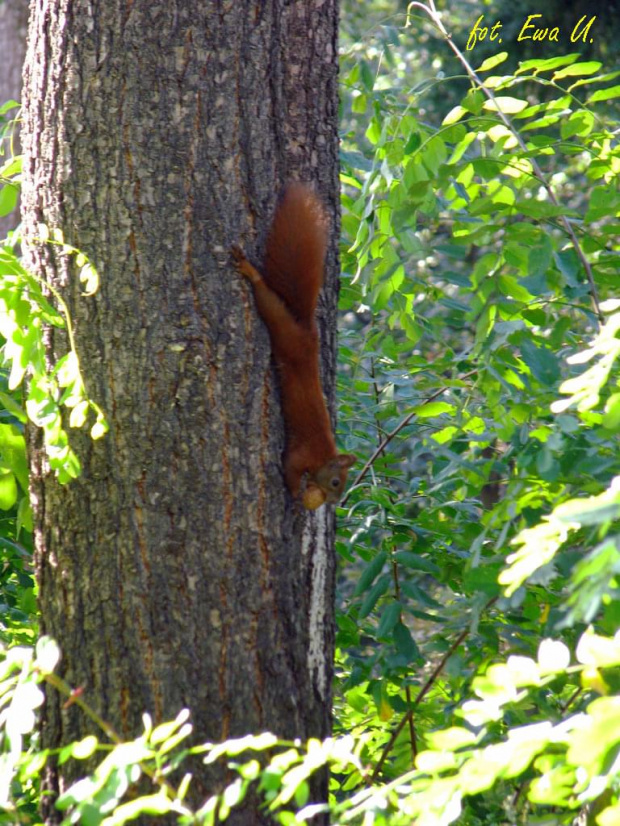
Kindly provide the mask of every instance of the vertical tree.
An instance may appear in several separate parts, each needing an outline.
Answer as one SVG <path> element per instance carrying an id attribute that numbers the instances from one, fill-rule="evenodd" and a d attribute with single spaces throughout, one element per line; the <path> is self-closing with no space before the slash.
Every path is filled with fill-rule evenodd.
<path id="1" fill-rule="evenodd" d="M 329 732 L 332 644 L 333 518 L 327 507 L 312 515 L 294 509 L 281 478 L 283 431 L 266 330 L 256 315 L 248 288 L 230 266 L 229 247 L 240 238 L 259 252 L 281 184 L 291 177 L 316 180 L 333 218 L 327 282 L 321 308 L 327 396 L 332 396 L 337 218 L 337 2 L 249 3 L 88 3 L 83 0 L 36 0 L 32 6 L 24 94 L 24 219 L 28 264 L 62 295 L 70 311 L 88 392 L 106 410 L 111 432 L 99 442 L 71 433 L 83 470 L 78 481 L 61 486 L 46 462 L 36 430 L 29 438 L 42 628 L 61 643 L 63 674 L 122 735 L 136 735 L 145 709 L 159 721 L 190 707 L 197 738 L 217 740 L 267 728 L 285 736 L 324 736 Z M 92 724 L 50 692 L 44 710 L 43 744 L 51 748 L 84 735 Z M 96 295 L 84 299 L 72 262 L 59 247 L 42 243 L 42 224 L 88 254 L 101 273 Z M 69 763 L 49 771 L 48 788 L 62 788 L 74 771 Z M 48 351 L 55 357 L 66 348 L 66 336 L 52 332 Z M 208 794 L 211 778 L 197 776 L 197 793 Z"/>

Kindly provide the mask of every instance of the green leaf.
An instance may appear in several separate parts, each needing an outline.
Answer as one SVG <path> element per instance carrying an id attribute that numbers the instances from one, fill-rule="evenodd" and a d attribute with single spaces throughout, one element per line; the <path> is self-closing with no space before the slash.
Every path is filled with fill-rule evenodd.
<path id="1" fill-rule="evenodd" d="M 403 151 L 405 155 L 409 155 L 413 153 L 421 146 L 422 140 L 421 136 L 419 132 L 413 132 L 409 137 Z"/>
<path id="2" fill-rule="evenodd" d="M 477 735 L 473 732 L 464 728 L 455 726 L 442 730 L 428 733 L 427 737 L 428 741 L 433 748 L 441 751 L 446 750 L 455 751 L 466 746 L 473 745 L 477 739 Z"/>
<path id="3" fill-rule="evenodd" d="M 573 212 L 565 207 L 560 205 L 557 206 L 546 201 L 539 201 L 531 199 L 527 201 L 518 200 L 514 206 L 525 215 L 531 217 L 539 219 L 553 218 L 560 215 L 564 215 L 574 217 Z"/>
<path id="4" fill-rule="evenodd" d="M 366 591 L 379 574 L 381 571 L 387 559 L 387 553 L 384 551 L 380 551 L 363 571 L 354 590 L 354 596 L 358 596 Z"/>
<path id="5" fill-rule="evenodd" d="M 446 162 L 448 155 L 445 143 L 440 137 L 436 135 L 427 142 L 422 151 L 421 157 L 424 165 L 431 175 L 437 174 L 440 166 Z"/>
<path id="6" fill-rule="evenodd" d="M 582 137 L 589 135 L 595 126 L 595 117 L 593 113 L 588 110 L 581 109 L 572 113 L 568 119 L 562 122 L 561 127 L 561 136 L 565 140 L 575 135 Z"/>
<path id="7" fill-rule="evenodd" d="M 154 794 L 142 796 L 136 799 L 120 805 L 115 809 L 112 815 L 106 818 L 106 822 L 107 826 L 120 826 L 126 822 L 135 819 L 143 814 L 154 815 L 161 815 L 166 814 L 172 810 L 172 803 L 163 790 Z"/>
<path id="8" fill-rule="evenodd" d="M 392 630 L 401 617 L 402 607 L 399 601 L 394 601 L 385 606 L 382 612 L 381 619 L 377 631 L 377 637 L 382 638 L 386 637 Z"/>
<path id="9" fill-rule="evenodd" d="M 616 85 L 608 88 L 595 91 L 588 99 L 589 104 L 614 99 L 620 96 L 620 85 Z"/>
<path id="10" fill-rule="evenodd" d="M 505 275 L 500 275 L 498 278 L 498 286 L 502 294 L 515 300 L 521 302 L 526 303 L 530 301 L 533 296 L 524 287 L 519 284 L 515 278 Z"/>
<path id="11" fill-rule="evenodd" d="M 497 305 L 493 304 L 487 304 L 481 314 L 476 326 L 476 344 L 478 345 L 487 339 L 493 328 L 497 314 Z"/>
<path id="12" fill-rule="evenodd" d="M 453 753 L 449 751 L 436 752 L 436 751 L 425 750 L 418 754 L 416 760 L 416 767 L 421 771 L 432 775 L 447 771 L 453 770 L 456 766 L 456 759 Z M 470 783 L 467 786 L 468 793 L 472 791 Z M 480 791 L 477 786 L 474 791 Z M 492 785 L 492 779 L 489 784 Z"/>
<path id="13" fill-rule="evenodd" d="M 554 73 L 552 80 L 556 81 L 565 77 L 576 76 L 586 76 L 594 74 L 602 67 L 602 63 L 595 61 L 589 61 L 587 62 L 578 62 L 564 68 Z"/>
<path id="14" fill-rule="evenodd" d="M 509 96 L 500 96 L 495 96 L 493 100 L 488 100 L 483 104 L 483 109 L 487 111 L 499 111 L 505 114 L 513 114 L 521 112 L 529 106 L 528 101 Z"/>
<path id="15" fill-rule="evenodd" d="M 549 238 L 544 238 L 538 243 L 530 249 L 528 256 L 528 272 L 530 276 L 537 276 L 546 274 L 550 267 L 553 259 L 553 248 Z"/>
<path id="16" fill-rule="evenodd" d="M 592 189 L 586 216 L 587 221 L 592 222 L 608 216 L 612 212 L 620 207 L 620 194 L 616 191 L 615 187 L 607 186 L 601 186 Z"/>
<path id="17" fill-rule="evenodd" d="M 81 400 L 71 411 L 69 422 L 70 427 L 75 428 L 81 428 L 84 424 L 86 420 L 89 408 L 89 403 L 85 400 Z"/>
<path id="18" fill-rule="evenodd" d="M 489 71 L 502 63 L 508 58 L 508 52 L 500 52 L 498 54 L 488 58 L 483 61 L 476 71 L 479 72 Z"/>
<path id="19" fill-rule="evenodd" d="M 20 500 L 18 505 L 16 531 L 18 537 L 22 528 L 23 528 L 31 534 L 33 529 L 33 516 L 28 497 L 24 496 Z"/>
<path id="20" fill-rule="evenodd" d="M 97 271 L 91 262 L 87 261 L 82 267 L 79 274 L 79 280 L 84 286 L 84 290 L 82 294 L 85 296 L 91 296 L 97 291 L 99 284 L 99 276 Z"/>
<path id="21" fill-rule="evenodd" d="M 409 628 L 399 621 L 395 625 L 393 631 L 393 638 L 397 649 L 400 654 L 405 657 L 407 662 L 411 662 L 423 659 L 418 647 L 410 632 Z"/>
<path id="22" fill-rule="evenodd" d="M 6 216 L 16 208 L 19 194 L 19 186 L 12 184 L 6 184 L 0 188 L 0 217 Z"/>
<path id="23" fill-rule="evenodd" d="M 12 396 L 7 393 L 0 391 L 0 404 L 14 416 L 19 421 L 23 424 L 25 424 L 27 420 L 27 416 L 22 406 L 16 402 Z"/>
<path id="24" fill-rule="evenodd" d="M 554 259 L 557 267 L 571 285 L 573 285 L 574 280 L 580 269 L 580 263 L 575 250 L 571 248 L 554 254 Z"/>
<path id="25" fill-rule="evenodd" d="M 478 115 L 482 109 L 484 103 L 486 99 L 482 92 L 476 89 L 477 90 L 470 90 L 460 103 L 471 113 L 474 115 Z"/>
<path id="26" fill-rule="evenodd" d="M 90 735 L 73 744 L 71 752 L 73 757 L 77 759 L 88 759 L 96 751 L 99 742 L 95 736 Z"/>
<path id="27" fill-rule="evenodd" d="M 558 506 L 554 512 L 555 517 L 564 522 L 582 525 L 600 525 L 620 518 L 620 494 L 612 488 L 599 496 L 582 499 L 573 499 Z"/>
<path id="28" fill-rule="evenodd" d="M 438 416 L 444 413 L 455 414 L 455 406 L 444 402 L 431 402 L 421 406 L 416 411 L 417 418 L 428 418 Z"/>
<path id="29" fill-rule="evenodd" d="M 109 430 L 109 426 L 106 420 L 99 414 L 95 423 L 91 429 L 91 437 L 93 440 L 97 440 L 103 437 Z"/>
<path id="30" fill-rule="evenodd" d="M 16 156 L 8 159 L 0 168 L 0 177 L 8 178 L 20 174 L 22 170 L 22 156 Z"/>
<path id="31" fill-rule="evenodd" d="M 453 153 L 450 157 L 448 163 L 455 164 L 461 159 L 467 150 L 476 139 L 475 133 L 469 132 L 455 145 Z M 455 186 L 461 186 L 456 181 Z"/>
<path id="32" fill-rule="evenodd" d="M 534 803 L 545 805 L 555 805 L 559 806 L 568 804 L 572 794 L 575 781 L 575 770 L 569 766 L 556 766 L 541 777 L 533 779 L 528 790 L 528 799 Z"/>
<path id="33" fill-rule="evenodd" d="M 441 568 L 431 560 L 409 551 L 398 551 L 394 556 L 398 563 L 414 570 L 420 570 L 435 576 L 438 576 L 441 572 Z"/>
<path id="34" fill-rule="evenodd" d="M 573 733 L 568 747 L 567 758 L 573 765 L 582 767 L 582 770 L 593 776 L 601 773 L 607 757 L 611 750 L 617 750 L 620 727 L 620 697 L 602 697 L 593 701 L 587 708 L 587 717 L 580 727 Z"/>
<path id="35" fill-rule="evenodd" d="M 14 474 L 8 470 L 0 471 L 0 509 L 5 510 L 10 510 L 15 504 L 17 500 L 17 484 Z"/>
<path id="36" fill-rule="evenodd" d="M 442 126 L 447 126 L 457 122 L 463 117 L 468 114 L 468 110 L 462 106 L 458 105 L 453 107 L 444 118 L 442 122 Z"/>
<path id="37" fill-rule="evenodd" d="M 56 376 L 61 387 L 66 387 L 71 385 L 80 379 L 78 357 L 74 352 L 70 352 L 59 359 L 53 371 Z"/>
<path id="38" fill-rule="evenodd" d="M 620 431 L 620 393 L 615 393 L 610 396 L 605 405 L 605 414 L 603 418 L 603 426 L 608 430 L 612 432 L 616 432 Z"/>
<path id="39" fill-rule="evenodd" d="M 2 104 L 0 107 L 0 115 L 4 115 L 7 112 L 14 108 L 18 108 L 22 105 L 20 103 L 12 99 L 10 99 Z"/>
<path id="40" fill-rule="evenodd" d="M 11 424 L 0 424 L 0 458 L 3 466 L 14 473 L 23 491 L 28 494 L 28 467 L 26 455 L 26 445 L 24 436 L 20 429 L 16 426 Z"/>
<path id="41" fill-rule="evenodd" d="M 527 71 L 533 70 L 535 74 L 545 71 L 549 71 L 572 63 L 581 57 L 581 53 L 571 53 L 571 54 L 544 59 L 533 59 L 518 63 L 519 67 L 517 74 L 521 74 Z"/>
<path id="42" fill-rule="evenodd" d="M 365 134 L 369 142 L 374 145 L 378 144 L 381 138 L 381 128 L 379 123 L 376 118 L 372 118 L 368 127 Z"/>
<path id="43" fill-rule="evenodd" d="M 432 439 L 439 444 L 445 444 L 451 441 L 458 432 L 458 428 L 454 426 L 448 426 L 437 431 L 432 434 Z"/>
<path id="44" fill-rule="evenodd" d="M 231 739 L 219 744 L 215 746 L 209 746 L 208 755 L 203 761 L 207 764 L 212 763 L 224 756 L 235 755 L 239 755 L 246 751 L 263 751 L 274 747 L 278 741 L 276 736 L 268 732 L 265 732 L 259 735 L 248 735 L 244 737 Z"/>
<path id="45" fill-rule="evenodd" d="M 374 608 L 379 599 L 385 594 L 389 587 L 391 579 L 389 575 L 385 574 L 374 585 L 367 594 L 359 610 L 359 618 L 362 619 L 369 615 Z"/>

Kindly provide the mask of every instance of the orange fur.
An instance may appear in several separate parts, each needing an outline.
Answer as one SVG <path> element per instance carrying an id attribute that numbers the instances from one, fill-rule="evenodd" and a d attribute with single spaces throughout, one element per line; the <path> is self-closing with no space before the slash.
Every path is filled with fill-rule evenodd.
<path id="1" fill-rule="evenodd" d="M 302 501 L 307 508 L 314 509 L 325 502 L 337 502 L 341 495 L 346 481 L 348 469 L 355 461 L 355 456 L 337 453 L 319 376 L 319 340 L 315 314 L 318 295 L 323 281 L 323 265 L 327 241 L 327 219 L 322 202 L 306 184 L 294 183 L 287 187 L 277 208 L 268 237 L 263 274 L 253 267 L 238 247 L 232 248 L 236 269 L 251 282 L 258 311 L 269 330 L 273 355 L 279 370 L 283 414 L 287 438 L 284 468 L 286 482 L 293 496 L 299 496 L 304 478 L 306 483 Z"/>

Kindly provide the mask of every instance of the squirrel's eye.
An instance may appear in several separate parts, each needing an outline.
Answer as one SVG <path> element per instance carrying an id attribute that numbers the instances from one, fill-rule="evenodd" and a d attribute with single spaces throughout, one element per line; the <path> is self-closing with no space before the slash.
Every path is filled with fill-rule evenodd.
<path id="1" fill-rule="evenodd" d="M 335 489 L 339 487 L 340 483 L 340 481 L 339 477 L 333 477 L 330 482 L 331 487 Z"/>

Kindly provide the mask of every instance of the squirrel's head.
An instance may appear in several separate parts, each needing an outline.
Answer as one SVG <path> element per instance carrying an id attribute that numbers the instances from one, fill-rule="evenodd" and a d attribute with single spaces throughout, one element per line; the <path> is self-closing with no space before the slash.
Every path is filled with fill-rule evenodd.
<path id="1" fill-rule="evenodd" d="M 303 495 L 303 504 L 307 509 L 314 510 L 326 502 L 331 504 L 338 502 L 342 495 L 347 478 L 348 470 L 356 461 L 356 457 L 350 454 L 338 454 L 319 469 L 309 480 Z"/>

